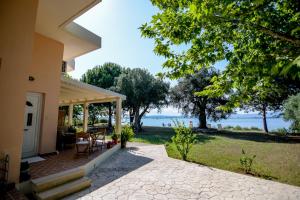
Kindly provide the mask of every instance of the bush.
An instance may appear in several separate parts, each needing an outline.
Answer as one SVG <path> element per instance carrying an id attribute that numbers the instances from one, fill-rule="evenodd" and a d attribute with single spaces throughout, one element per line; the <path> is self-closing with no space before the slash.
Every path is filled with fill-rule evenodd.
<path id="1" fill-rule="evenodd" d="M 77 131 L 76 127 L 75 126 L 72 126 L 68 127 L 68 132 L 72 133 L 76 133 Z"/>
<path id="2" fill-rule="evenodd" d="M 253 127 L 253 126 L 249 129 L 257 131 L 261 131 L 261 129 L 257 127 Z"/>
<path id="3" fill-rule="evenodd" d="M 114 140 L 117 141 L 120 137 L 120 135 L 116 133 L 113 133 L 111 137 L 113 141 Z"/>
<path id="4" fill-rule="evenodd" d="M 286 136 L 289 132 L 289 130 L 285 128 L 279 128 L 275 130 L 275 134 L 279 136 Z"/>
<path id="5" fill-rule="evenodd" d="M 290 128 L 295 132 L 300 132 L 300 93 L 298 93 L 298 94 L 294 96 L 290 96 L 283 106 L 284 108 L 284 113 L 283 118 L 288 121 L 291 121 L 292 123 Z"/>
<path id="6" fill-rule="evenodd" d="M 174 128 L 175 134 L 176 135 L 172 137 L 172 141 L 176 146 L 176 147 L 182 158 L 182 159 L 186 161 L 187 160 L 187 156 L 192 146 L 195 142 L 196 140 L 196 136 L 193 132 L 191 128 L 188 128 L 184 126 L 184 125 L 177 122 L 176 126 Z"/>
<path id="7" fill-rule="evenodd" d="M 229 125 L 227 126 L 225 126 L 224 129 L 232 129 L 234 127 Z"/>
<path id="8" fill-rule="evenodd" d="M 103 118 L 98 121 L 101 123 L 108 123 L 108 120 L 107 119 L 103 119 Z"/>
<path id="9" fill-rule="evenodd" d="M 131 126 L 127 125 L 123 127 L 121 133 L 121 147 L 124 148 L 126 147 L 127 141 L 130 141 L 134 136 L 134 132 Z"/>
<path id="10" fill-rule="evenodd" d="M 233 130 L 242 130 L 242 127 L 238 125 L 234 127 L 233 126 Z"/>
<path id="11" fill-rule="evenodd" d="M 250 173 L 252 170 L 252 165 L 254 160 L 256 156 L 257 155 L 249 156 L 248 156 L 244 150 L 243 148 L 242 150 L 242 157 L 240 158 L 240 162 L 241 166 L 245 173 Z"/>

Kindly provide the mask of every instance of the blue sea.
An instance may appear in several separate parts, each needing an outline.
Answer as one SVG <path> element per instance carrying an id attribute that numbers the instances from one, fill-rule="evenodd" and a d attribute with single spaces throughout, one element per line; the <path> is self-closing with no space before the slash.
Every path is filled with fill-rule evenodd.
<path id="1" fill-rule="evenodd" d="M 248 127 L 248 128 L 252 127 L 256 127 L 262 129 L 263 127 L 262 117 L 260 115 L 256 114 L 232 114 L 229 118 L 225 119 L 215 122 L 208 120 L 207 124 L 211 124 L 211 126 L 216 128 L 218 123 L 222 125 L 222 127 L 227 126 L 235 126 Z M 183 122 L 187 125 L 192 121 L 194 127 L 198 126 L 199 123 L 197 118 L 193 118 L 180 116 L 174 116 L 154 115 L 148 116 L 143 116 L 142 121 L 144 126 L 157 126 L 162 127 L 164 122 L 164 124 L 172 123 L 170 124 L 174 125 L 174 121 L 178 120 L 179 122 Z M 267 119 L 268 126 L 269 130 L 275 130 L 279 128 L 287 128 L 289 127 L 291 123 L 283 120 L 283 118 L 275 115 L 269 115 Z"/>

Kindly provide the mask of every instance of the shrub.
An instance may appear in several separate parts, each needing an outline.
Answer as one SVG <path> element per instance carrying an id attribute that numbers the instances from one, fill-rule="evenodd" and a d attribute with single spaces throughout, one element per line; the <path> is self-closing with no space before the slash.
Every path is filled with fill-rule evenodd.
<path id="1" fill-rule="evenodd" d="M 225 126 L 224 129 L 232 129 L 234 127 L 229 125 L 227 126 Z"/>
<path id="2" fill-rule="evenodd" d="M 77 131 L 76 127 L 74 126 L 69 126 L 68 128 L 68 132 L 72 133 L 76 133 Z"/>
<path id="3" fill-rule="evenodd" d="M 176 126 L 174 128 L 175 134 L 176 132 L 175 136 L 172 137 L 172 141 L 176 146 L 176 147 L 182 158 L 182 159 L 186 161 L 187 160 L 187 156 L 192 146 L 195 142 L 196 140 L 196 136 L 193 132 L 191 128 L 185 127 L 184 125 L 177 122 Z"/>
<path id="4" fill-rule="evenodd" d="M 291 128 L 295 133 L 300 132 L 300 93 L 298 93 L 298 94 L 294 96 L 290 96 L 284 104 L 283 106 L 284 108 L 284 113 L 283 118 L 288 121 L 292 121 Z"/>
<path id="5" fill-rule="evenodd" d="M 252 165 L 254 160 L 256 156 L 257 155 L 249 156 L 248 156 L 244 150 L 243 148 L 242 150 L 242 157 L 240 158 L 240 162 L 241 166 L 245 173 L 250 173 L 252 170 Z"/>
<path id="6" fill-rule="evenodd" d="M 103 119 L 103 118 L 98 121 L 101 123 L 108 123 L 108 120 L 107 119 Z"/>
<path id="7" fill-rule="evenodd" d="M 116 140 L 117 141 L 119 139 L 120 135 L 114 132 L 111 137 L 113 139 L 111 140 Z"/>
<path id="8" fill-rule="evenodd" d="M 253 130 L 258 131 L 262 130 L 260 128 L 252 126 L 250 129 Z"/>
<path id="9" fill-rule="evenodd" d="M 127 141 L 130 141 L 134 136 L 134 132 L 131 126 L 127 125 L 123 127 L 121 133 L 121 147 L 124 148 L 126 147 Z"/>
<path id="10" fill-rule="evenodd" d="M 238 125 L 234 127 L 233 126 L 233 130 L 242 130 L 242 127 Z"/>
<path id="11" fill-rule="evenodd" d="M 279 136 L 286 136 L 289 132 L 289 130 L 285 128 L 279 128 L 275 130 L 275 134 Z"/>

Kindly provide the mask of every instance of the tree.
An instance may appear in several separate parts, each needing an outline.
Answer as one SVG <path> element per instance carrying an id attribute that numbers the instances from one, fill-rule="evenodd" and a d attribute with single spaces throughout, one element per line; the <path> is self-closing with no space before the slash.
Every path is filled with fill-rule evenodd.
<path id="1" fill-rule="evenodd" d="M 169 88 L 169 84 L 164 82 L 160 79 L 156 78 L 147 71 L 148 70 L 137 68 L 132 69 L 126 69 L 117 79 L 116 85 L 114 89 L 116 91 L 127 96 L 126 100 L 123 107 L 128 111 L 129 111 L 131 122 L 133 122 L 134 126 L 136 132 L 141 130 L 141 120 L 144 115 L 152 109 L 156 108 L 159 109 L 167 103 L 167 97 Z"/>
<path id="2" fill-rule="evenodd" d="M 225 111 L 218 109 L 218 107 L 227 103 L 227 98 L 224 96 L 211 98 L 207 96 L 202 95 L 202 96 L 197 95 L 197 93 L 203 91 L 207 86 L 212 85 L 210 81 L 212 77 L 219 75 L 214 69 L 206 69 L 204 68 L 191 75 L 187 75 L 183 78 L 179 80 L 178 84 L 171 90 L 170 94 L 170 98 L 171 104 L 180 109 L 181 109 L 184 115 L 191 115 L 199 119 L 199 128 L 207 128 L 207 123 L 206 121 L 208 117 L 215 121 L 220 119 L 225 118 L 230 114 L 230 110 Z"/>
<path id="3" fill-rule="evenodd" d="M 172 70 L 166 74 L 174 78 L 178 78 L 191 70 L 197 70 L 205 66 L 210 66 L 221 60 L 228 60 L 226 76 L 236 76 L 238 71 L 251 70 L 255 70 L 261 68 L 266 69 L 271 73 L 291 74 L 295 77 L 300 77 L 299 65 L 290 65 L 300 54 L 300 1 L 290 0 L 258 0 L 254 1 L 238 0 L 216 0 L 204 1 L 182 0 L 173 1 L 171 0 L 151 0 L 152 4 L 159 8 L 160 12 L 153 16 L 151 22 L 143 24 L 140 29 L 144 37 L 155 39 L 155 45 L 154 52 L 167 58 L 163 66 Z M 177 50 L 179 45 L 184 45 L 185 51 L 182 52 Z"/>
<path id="4" fill-rule="evenodd" d="M 101 115 L 103 115 L 104 111 L 104 107 L 103 104 L 99 103 L 93 103 L 95 104 L 90 104 L 89 107 L 89 117 L 91 125 L 94 125 L 98 120 Z"/>
<path id="5" fill-rule="evenodd" d="M 119 65 L 114 63 L 109 62 L 99 66 L 95 66 L 94 68 L 90 69 L 82 76 L 81 81 L 95 86 L 104 88 L 105 89 L 110 89 L 113 85 L 114 87 L 115 80 L 122 72 L 123 68 Z M 112 126 L 112 103 L 103 104 L 108 107 L 109 111 L 109 116 L 108 125 L 110 129 Z M 95 104 L 91 109 L 100 109 L 96 107 L 101 105 Z M 97 111 L 91 111 L 94 113 Z"/>
<path id="6" fill-rule="evenodd" d="M 288 121 L 292 121 L 291 129 L 294 131 L 299 133 L 300 131 L 300 92 L 299 94 L 289 97 L 287 101 L 284 104 L 284 116 L 283 114 L 284 119 Z"/>

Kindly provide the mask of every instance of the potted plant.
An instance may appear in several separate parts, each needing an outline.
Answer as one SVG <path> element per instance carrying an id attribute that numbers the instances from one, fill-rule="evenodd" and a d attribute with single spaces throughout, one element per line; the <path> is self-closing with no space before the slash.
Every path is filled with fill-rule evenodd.
<path id="1" fill-rule="evenodd" d="M 132 128 L 128 125 L 127 125 L 123 127 L 121 133 L 121 148 L 126 148 L 127 141 L 129 141 L 134 137 L 134 133 Z"/>
<path id="2" fill-rule="evenodd" d="M 114 144 L 117 144 L 118 143 L 119 135 L 120 134 L 114 133 L 113 133 L 111 137 L 113 141 Z"/>

